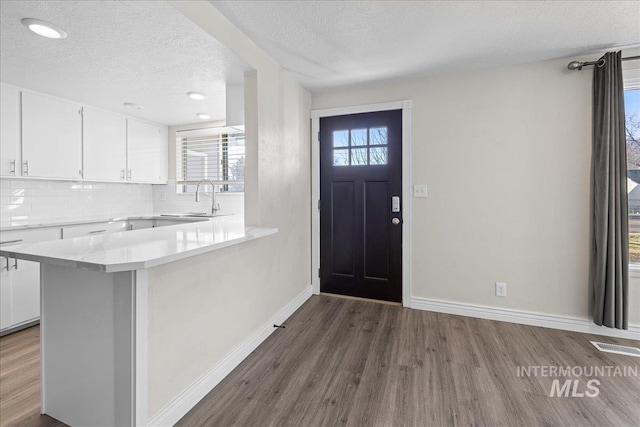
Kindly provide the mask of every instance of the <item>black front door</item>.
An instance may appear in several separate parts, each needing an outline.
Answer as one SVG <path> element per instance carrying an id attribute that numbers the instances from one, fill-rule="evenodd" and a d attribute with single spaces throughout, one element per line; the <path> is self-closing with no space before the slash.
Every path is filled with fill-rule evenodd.
<path id="1" fill-rule="evenodd" d="M 389 111 L 320 118 L 320 192 L 321 198 L 320 221 L 320 285 L 323 292 L 398 302 L 402 301 L 402 218 L 400 197 L 402 193 L 402 110 Z"/>

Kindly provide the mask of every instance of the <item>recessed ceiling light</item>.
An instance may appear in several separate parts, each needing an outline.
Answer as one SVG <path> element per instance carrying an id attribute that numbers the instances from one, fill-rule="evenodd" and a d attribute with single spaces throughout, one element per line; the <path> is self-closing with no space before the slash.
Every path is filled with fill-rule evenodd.
<path id="1" fill-rule="evenodd" d="M 197 92 L 187 92 L 187 96 L 195 100 L 203 100 L 207 98 L 207 95 L 203 93 Z"/>
<path id="2" fill-rule="evenodd" d="M 197 113 L 196 116 L 201 119 L 209 119 L 211 118 L 210 115 L 203 113 Z"/>
<path id="3" fill-rule="evenodd" d="M 123 103 L 123 105 L 128 108 L 139 110 L 144 108 L 142 105 L 134 103 L 128 102 Z"/>
<path id="4" fill-rule="evenodd" d="M 21 22 L 28 28 L 33 32 L 41 36 L 54 39 L 62 39 L 67 37 L 66 32 L 59 27 L 53 24 L 38 19 L 30 18 L 24 18 Z"/>

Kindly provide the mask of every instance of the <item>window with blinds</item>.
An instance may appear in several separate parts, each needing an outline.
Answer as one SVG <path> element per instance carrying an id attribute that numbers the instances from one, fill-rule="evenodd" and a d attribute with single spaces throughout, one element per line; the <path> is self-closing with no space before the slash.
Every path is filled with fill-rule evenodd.
<path id="1" fill-rule="evenodd" d="M 194 193 L 197 185 L 201 180 L 211 180 L 215 185 L 215 191 L 240 192 L 244 191 L 245 147 L 245 138 L 243 126 L 235 127 L 220 127 L 176 132 L 176 181 L 178 193 Z M 214 190 L 209 182 L 201 184 L 201 191 L 210 192 Z"/>

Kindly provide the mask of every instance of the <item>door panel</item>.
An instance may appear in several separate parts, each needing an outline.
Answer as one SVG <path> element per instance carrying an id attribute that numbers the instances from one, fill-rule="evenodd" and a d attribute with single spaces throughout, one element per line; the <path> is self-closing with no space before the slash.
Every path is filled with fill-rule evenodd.
<path id="1" fill-rule="evenodd" d="M 402 301 L 402 221 L 401 212 L 392 213 L 392 196 L 400 196 L 402 187 L 402 110 L 388 111 L 322 118 L 320 122 L 320 182 L 321 205 L 320 216 L 320 291 L 361 297 L 394 301 Z M 395 217 L 398 224 L 391 223 Z"/>
<path id="2" fill-rule="evenodd" d="M 354 256 L 353 258 L 355 236 L 354 233 L 354 187 L 353 182 L 334 182 L 332 185 L 332 230 L 331 241 L 333 257 L 332 269 L 332 273 L 353 277 L 354 273 Z"/>
<path id="3" fill-rule="evenodd" d="M 389 226 L 390 216 L 387 207 L 388 201 L 391 197 L 388 190 L 388 182 L 373 182 L 365 182 L 364 203 L 364 217 L 365 221 L 364 228 L 364 251 L 365 255 L 364 260 L 364 274 L 367 279 L 389 280 Z"/>

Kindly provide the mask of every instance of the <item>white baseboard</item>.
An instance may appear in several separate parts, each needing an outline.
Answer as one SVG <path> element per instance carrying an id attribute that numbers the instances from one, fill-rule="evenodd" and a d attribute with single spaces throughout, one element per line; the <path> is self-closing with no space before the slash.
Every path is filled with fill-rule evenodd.
<path id="1" fill-rule="evenodd" d="M 629 325 L 629 330 L 622 330 L 598 326 L 588 319 L 544 313 L 495 307 L 427 298 L 417 297 L 411 297 L 411 308 L 423 310 L 507 322 L 535 326 L 607 336 L 640 340 L 640 324 Z"/>
<path id="2" fill-rule="evenodd" d="M 148 426 L 172 426 L 187 413 L 268 337 L 275 331 L 274 324 L 281 324 L 311 297 L 312 293 L 311 286 L 307 286 L 304 290 L 264 324 L 252 335 L 217 364 L 210 369 L 149 420 Z"/>

